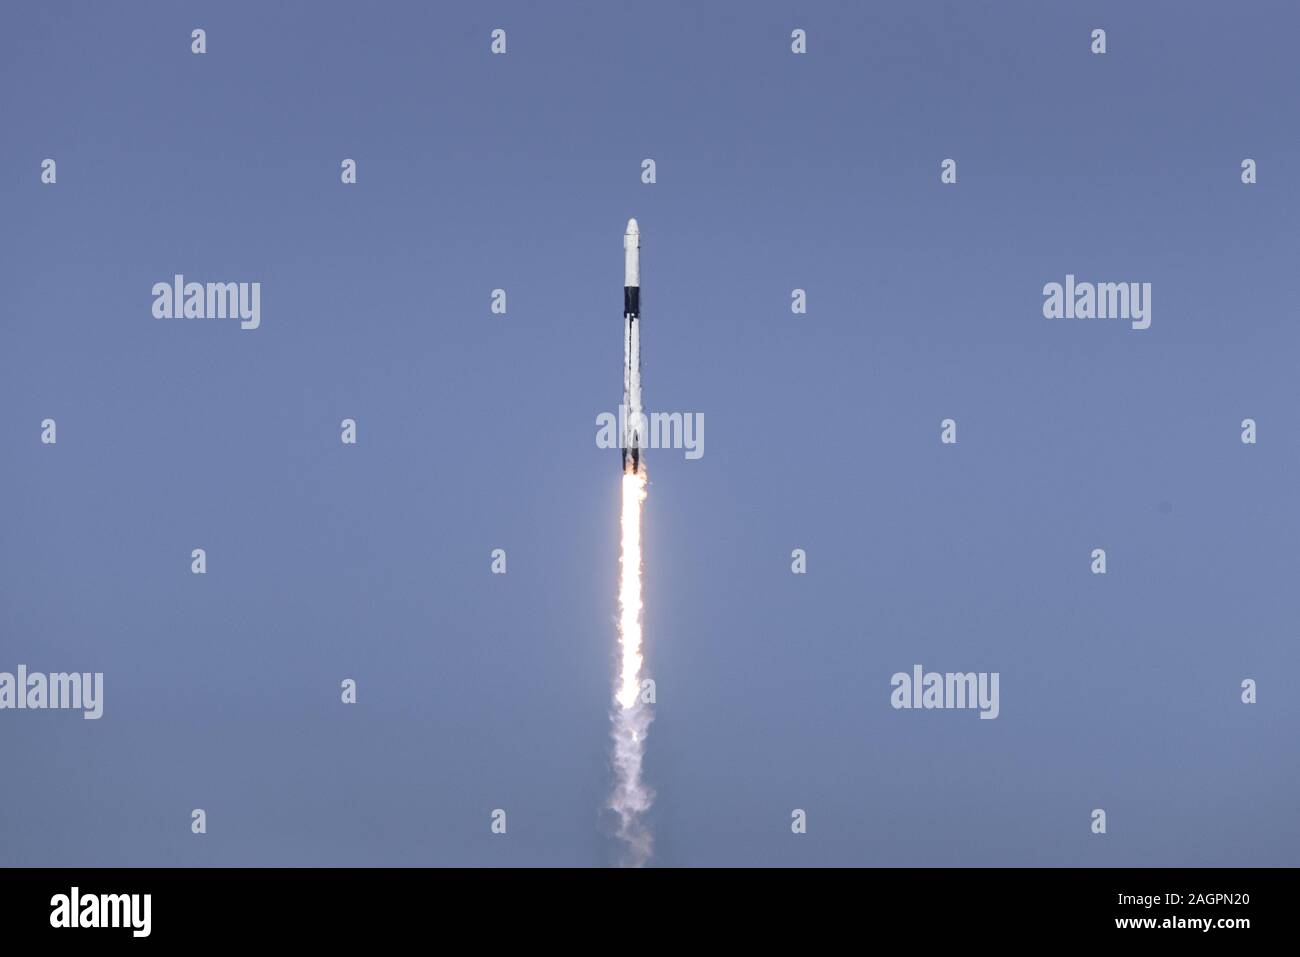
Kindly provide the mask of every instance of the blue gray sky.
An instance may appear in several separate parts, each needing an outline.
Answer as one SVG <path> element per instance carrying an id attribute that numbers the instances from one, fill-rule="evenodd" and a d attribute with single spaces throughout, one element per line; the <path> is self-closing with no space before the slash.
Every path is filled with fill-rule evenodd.
<path id="1" fill-rule="evenodd" d="M 1296 223 L 1295 6 L 1284 3 L 373 3 L 12 4 L 0 20 L 0 670 L 104 672 L 104 718 L 50 711 L 0 711 L 0 863 L 11 865 L 609 865 L 617 852 L 598 814 L 609 786 L 607 713 L 614 665 L 619 453 L 595 447 L 596 419 L 621 399 L 622 228 L 630 215 L 642 226 L 644 391 L 649 409 L 704 414 L 704 457 L 652 451 L 645 523 L 647 665 L 659 699 L 646 754 L 659 865 L 1295 865 L 1300 857 L 1297 673 Z M 179 272 L 196 281 L 261 281 L 261 327 L 152 318 L 151 286 Z M 890 708 L 890 675 L 924 668 L 1000 673 L 1000 716 Z M 1152 325 L 1043 319 L 1043 285 L 1065 279 L 1152 283 Z M 507 549 L 508 574 L 489 574 L 491 549 Z M 207 810 L 208 834 L 190 834 L 190 809 Z M 508 54 L 488 53 L 494 27 L 507 29 Z M 508 834 L 489 833 L 491 809 L 508 811 Z M 507 289 L 507 315 L 490 314 L 491 289 Z M 808 30 L 808 54 L 790 53 L 791 29 Z M 939 444 L 943 418 L 958 421 L 957 445 Z M 807 550 L 807 575 L 790 574 L 791 549 Z M 807 289 L 808 314 L 791 314 L 791 289 Z M 358 184 L 340 184 L 342 159 L 358 161 Z M 1258 704 L 1240 703 L 1242 679 L 1258 680 Z M 189 573 L 194 547 L 207 549 L 207 575 Z M 791 809 L 807 810 L 808 834 L 790 833 Z M 345 417 L 358 421 L 357 446 L 339 443 Z M 40 444 L 42 419 L 57 420 L 58 444 Z M 357 705 L 339 702 L 344 677 L 358 681 Z M 1244 417 L 1258 421 L 1258 444 L 1239 441 Z M 1107 549 L 1107 575 L 1089 573 L 1095 547 Z M 207 54 L 190 54 L 192 29 L 207 30 Z M 942 186 L 938 165 L 951 156 L 959 182 Z M 1256 186 L 1239 181 L 1245 157 L 1259 163 Z M 1090 810 L 1101 807 L 1109 833 L 1090 834 Z M 58 161 L 56 185 L 39 182 L 44 158 Z M 641 184 L 642 159 L 657 161 L 657 183 Z"/>

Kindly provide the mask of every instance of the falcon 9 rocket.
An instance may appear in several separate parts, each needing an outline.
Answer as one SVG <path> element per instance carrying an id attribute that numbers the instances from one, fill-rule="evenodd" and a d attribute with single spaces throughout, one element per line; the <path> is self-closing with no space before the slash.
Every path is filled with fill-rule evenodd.
<path id="1" fill-rule="evenodd" d="M 624 386 L 623 412 L 624 416 L 622 442 L 624 472 L 638 472 L 640 468 L 640 454 L 644 444 L 645 419 L 642 412 L 641 397 L 639 332 L 640 326 L 639 280 L 640 236 L 637 221 L 633 218 L 628 221 L 624 237 L 625 259 L 624 307 L 625 343 Z"/>

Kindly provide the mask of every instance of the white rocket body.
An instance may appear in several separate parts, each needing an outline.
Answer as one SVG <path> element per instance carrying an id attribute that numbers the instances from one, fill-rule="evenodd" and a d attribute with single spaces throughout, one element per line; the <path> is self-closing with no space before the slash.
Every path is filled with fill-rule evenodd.
<path id="1" fill-rule="evenodd" d="M 624 417 L 622 442 L 624 471 L 638 472 L 640 465 L 640 452 L 645 447 L 644 438 L 645 420 L 642 411 L 640 367 L 640 344 L 639 339 L 640 319 L 639 296 L 640 264 L 639 260 L 640 240 L 639 228 L 635 219 L 629 219 L 624 237 L 625 259 L 624 311 L 625 339 L 624 387 L 623 411 Z"/>

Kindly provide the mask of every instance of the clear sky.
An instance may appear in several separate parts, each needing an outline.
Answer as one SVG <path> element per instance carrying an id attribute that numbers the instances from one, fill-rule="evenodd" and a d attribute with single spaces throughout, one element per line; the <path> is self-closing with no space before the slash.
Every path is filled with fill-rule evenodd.
<path id="1" fill-rule="evenodd" d="M 607 716 L 614 665 L 619 453 L 596 448 L 596 417 L 621 399 L 622 230 L 631 215 L 642 229 L 644 395 L 649 409 L 704 414 L 704 457 L 651 451 L 645 528 L 647 669 L 658 685 L 646 763 L 659 865 L 1293 865 L 1300 863 L 1297 534 L 1297 238 L 1296 9 L 1292 3 L 148 3 L 5 4 L 0 27 L 0 670 L 104 672 L 104 716 L 0 710 L 0 863 L 16 865 L 607 865 L 616 851 L 598 813 L 610 784 Z M 197 281 L 260 281 L 262 326 L 153 318 L 151 286 L 178 273 Z M 1000 715 L 892 709 L 889 677 L 913 667 L 1000 673 Z M 1043 285 L 1066 278 L 1152 284 L 1152 326 L 1043 318 Z M 491 549 L 507 549 L 508 574 L 490 575 Z M 507 55 L 489 54 L 492 28 L 507 29 Z M 791 54 L 791 29 L 808 30 L 808 54 Z M 489 833 L 492 809 L 508 811 L 507 835 Z M 1108 834 L 1090 833 L 1091 809 L 1107 810 Z M 940 444 L 942 419 L 957 420 L 958 444 Z M 341 419 L 358 422 L 357 445 L 340 443 Z M 958 161 L 957 185 L 939 183 L 944 158 Z M 489 312 L 492 289 L 507 290 L 507 315 Z M 207 811 L 208 834 L 190 833 L 192 808 Z M 807 810 L 808 834 L 790 833 L 792 809 Z M 808 314 L 791 314 L 793 288 L 807 289 Z M 344 158 L 358 161 L 357 185 L 339 182 Z M 793 548 L 807 550 L 807 575 L 790 573 Z M 57 160 L 57 184 L 40 183 L 42 159 Z M 1089 573 L 1096 547 L 1107 549 L 1107 575 Z M 340 703 L 342 679 L 356 679 L 358 703 Z M 1107 54 L 1089 52 L 1095 27 L 1107 29 Z M 1244 678 L 1258 681 L 1258 704 L 1240 702 Z M 1245 157 L 1258 162 L 1258 184 L 1240 183 Z M 57 420 L 57 445 L 39 441 L 44 418 Z M 189 572 L 196 547 L 207 549 L 207 575 Z M 1258 444 L 1240 442 L 1245 417 L 1258 422 Z M 208 53 L 192 55 L 190 30 L 202 27 Z"/>

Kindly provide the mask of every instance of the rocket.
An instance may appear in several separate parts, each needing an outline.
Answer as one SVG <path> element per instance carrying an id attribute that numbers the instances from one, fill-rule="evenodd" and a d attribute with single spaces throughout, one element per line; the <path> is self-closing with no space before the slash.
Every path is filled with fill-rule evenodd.
<path id="1" fill-rule="evenodd" d="M 642 411 L 641 399 L 639 278 L 640 254 L 640 236 L 637 221 L 633 218 L 628 221 L 624 237 L 625 261 L 624 305 L 624 332 L 625 350 L 624 371 L 623 428 L 622 443 L 624 472 L 639 472 L 641 450 L 644 446 L 645 420 Z"/>

